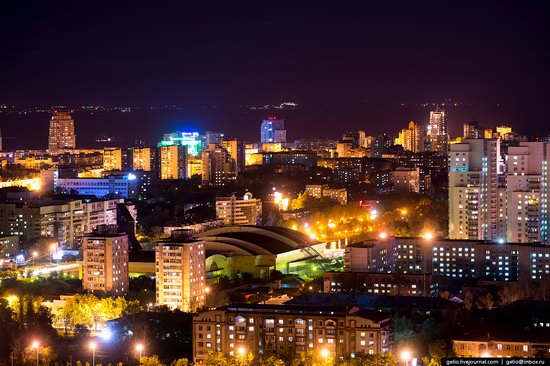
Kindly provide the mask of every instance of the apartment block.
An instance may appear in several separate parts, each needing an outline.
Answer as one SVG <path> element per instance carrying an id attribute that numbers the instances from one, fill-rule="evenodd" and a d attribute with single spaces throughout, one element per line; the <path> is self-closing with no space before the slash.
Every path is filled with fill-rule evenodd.
<path id="1" fill-rule="evenodd" d="M 129 287 L 129 273 L 128 269 L 129 253 L 128 236 L 124 233 L 117 233 L 117 225 L 100 225 L 95 232 L 85 234 L 82 239 L 82 248 L 83 254 L 82 269 L 83 273 L 82 277 L 83 289 L 92 292 L 100 292 L 116 294 L 122 294 L 128 291 Z"/>
<path id="2" fill-rule="evenodd" d="M 245 353 L 260 355 L 271 353 L 284 353 L 294 356 L 298 353 L 326 351 L 330 357 L 352 356 L 357 353 L 376 354 L 390 351 L 392 344 L 392 322 L 389 316 L 380 312 L 343 307 L 318 306 L 272 305 L 258 305 L 243 304 L 200 312 L 193 319 L 193 356 L 195 364 L 202 365 L 209 352 L 221 352 L 228 356 L 234 356 Z"/>
<path id="3" fill-rule="evenodd" d="M 205 254 L 205 241 L 193 238 L 191 230 L 173 230 L 169 239 L 157 241 L 155 248 L 156 268 L 156 305 L 161 306 L 166 306 L 172 309 L 178 309 L 185 312 L 192 312 L 204 306 L 206 293 Z"/>

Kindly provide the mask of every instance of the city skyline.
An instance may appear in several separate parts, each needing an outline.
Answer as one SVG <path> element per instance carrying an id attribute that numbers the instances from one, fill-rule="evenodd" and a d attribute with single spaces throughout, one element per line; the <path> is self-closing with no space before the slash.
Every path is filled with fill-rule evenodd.
<path id="1" fill-rule="evenodd" d="M 191 5 L 180 3 L 142 6 L 139 2 L 131 5 L 99 3 L 87 6 L 67 2 L 45 5 L 38 3 L 32 7 L 12 2 L 2 14 L 0 30 L 7 35 L 0 67 L 6 71 L 0 96 L 0 104 L 24 106 L 51 105 L 194 106 L 197 110 L 175 116 L 135 117 L 128 121 L 121 116 L 90 119 L 86 124 L 104 126 L 120 124 L 151 135 L 149 124 L 195 124 L 214 131 L 227 124 L 246 131 L 258 117 L 249 119 L 249 113 L 213 113 L 201 111 L 202 106 L 234 107 L 276 105 L 286 101 L 298 103 L 298 111 L 285 113 L 290 139 L 308 135 L 308 129 L 321 122 L 320 138 L 343 132 L 330 127 L 335 124 L 349 130 L 376 128 L 382 124 L 396 129 L 410 120 L 424 124 L 416 113 L 400 114 L 386 107 L 378 111 L 362 107 L 363 103 L 398 105 L 405 104 L 439 103 L 450 100 L 467 104 L 500 105 L 497 111 L 470 110 L 459 114 L 448 111 L 451 129 L 475 118 L 486 125 L 505 123 L 532 135 L 546 133 L 545 105 L 549 97 L 546 86 L 550 78 L 546 65 L 550 59 L 548 50 L 550 14 L 547 4 L 540 2 L 465 2 L 460 7 L 431 1 L 420 5 L 399 1 L 395 5 L 358 3 L 335 4 L 303 2 L 299 5 L 285 1 L 263 7 L 247 1 L 235 7 L 218 2 Z M 0 124 L 7 136 L 17 138 L 8 126 L 23 121 L 14 116 L 0 116 Z M 77 134 L 83 136 L 99 132 L 81 125 Z M 40 122 L 27 120 L 35 130 L 41 128 Z"/>

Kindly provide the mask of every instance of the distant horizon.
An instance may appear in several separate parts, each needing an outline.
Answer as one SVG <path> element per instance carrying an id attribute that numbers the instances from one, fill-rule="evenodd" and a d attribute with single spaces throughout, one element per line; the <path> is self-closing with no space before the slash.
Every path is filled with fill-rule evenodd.
<path id="1" fill-rule="evenodd" d="M 96 139 L 111 137 L 113 146 L 118 143 L 122 146 L 133 146 L 136 140 L 140 140 L 147 145 L 156 145 L 164 133 L 179 131 L 197 131 L 203 133 L 207 131 L 223 132 L 228 137 L 238 137 L 250 142 L 259 142 L 260 121 L 268 115 L 276 115 L 284 118 L 289 142 L 306 138 L 323 138 L 338 139 L 347 131 L 363 130 L 371 136 L 386 133 L 391 136 L 395 135 L 412 120 L 421 124 L 428 124 L 429 112 L 435 109 L 435 105 L 362 102 L 354 104 L 314 106 L 299 104 L 296 108 L 274 109 L 254 109 L 241 106 L 168 107 L 132 106 L 111 106 L 99 111 L 82 109 L 82 106 L 66 106 L 78 108 L 73 113 L 77 138 L 77 148 L 91 148 L 104 145 L 95 142 Z M 51 108 L 61 106 L 43 106 L 41 110 L 28 112 L 34 107 L 17 108 L 20 112 L 10 112 L 0 109 L 0 123 L 5 149 L 46 149 Z M 454 137 L 462 135 L 463 123 L 475 120 L 483 127 L 494 128 L 498 125 L 508 125 L 520 134 L 529 136 L 541 135 L 520 121 L 505 118 L 522 115 L 503 105 L 474 105 L 459 103 L 445 106 L 447 111 L 450 134 Z M 128 111 L 122 111 L 123 108 L 132 108 Z M 21 111 L 27 108 L 26 114 Z"/>

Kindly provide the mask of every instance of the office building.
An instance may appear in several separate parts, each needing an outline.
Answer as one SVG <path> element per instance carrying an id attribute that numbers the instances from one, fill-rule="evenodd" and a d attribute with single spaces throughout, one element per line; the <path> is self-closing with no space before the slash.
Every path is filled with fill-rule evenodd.
<path id="1" fill-rule="evenodd" d="M 185 312 L 192 312 L 204 306 L 206 293 L 205 254 L 205 244 L 203 240 L 194 239 L 190 230 L 173 230 L 170 238 L 158 241 L 155 247 L 156 269 L 156 306 L 166 306 L 171 309 L 178 309 Z"/>
<path id="2" fill-rule="evenodd" d="M 383 273 L 355 272 L 324 272 L 324 293 L 347 293 L 402 296 L 430 296 L 430 291 L 431 275 L 427 274 L 405 274 Z"/>
<path id="3" fill-rule="evenodd" d="M 157 170 L 156 167 L 157 161 L 156 156 L 157 150 L 154 148 L 146 147 L 133 148 L 133 159 L 132 164 L 133 170 L 138 171 L 143 171 L 148 172 Z"/>
<path id="4" fill-rule="evenodd" d="M 262 201 L 258 198 L 254 198 L 250 192 L 247 192 L 242 198 L 238 197 L 234 194 L 229 197 L 216 197 L 216 215 L 218 219 L 223 219 L 226 225 L 260 225 L 262 221 Z"/>
<path id="5" fill-rule="evenodd" d="M 238 174 L 244 171 L 245 167 L 245 150 L 243 141 L 239 139 L 233 138 L 234 139 L 222 140 L 221 146 L 227 150 L 231 158 L 235 161 L 237 171 L 237 175 Z"/>
<path id="6" fill-rule="evenodd" d="M 483 128 L 479 127 L 479 125 L 477 121 L 472 121 L 463 124 L 463 138 L 466 139 L 477 139 L 484 138 L 484 132 Z"/>
<path id="7" fill-rule="evenodd" d="M 99 292 L 115 294 L 123 294 L 129 291 L 129 274 L 128 269 L 129 253 L 128 236 L 124 233 L 117 233 L 117 225 L 99 225 L 95 232 L 83 235 L 82 242 L 83 261 L 82 262 L 82 284 L 84 290 L 92 292 Z"/>
<path id="8" fill-rule="evenodd" d="M 237 174 L 237 169 L 235 160 L 231 157 L 229 153 L 225 148 L 213 145 L 209 145 L 202 154 L 202 180 L 203 184 L 208 185 L 219 186 L 224 185 L 231 181 L 235 181 Z"/>
<path id="9" fill-rule="evenodd" d="M 447 153 L 448 143 L 449 140 L 447 123 L 446 116 L 446 112 L 436 107 L 436 111 L 431 111 L 430 114 L 429 126 L 430 142 L 430 150 L 433 151 L 443 153 Z"/>
<path id="10" fill-rule="evenodd" d="M 499 140 L 489 139 L 465 139 L 460 143 L 451 145 L 449 153 L 449 239 L 471 239 L 496 240 L 504 234 L 498 231 L 498 220 L 499 216 L 498 203 L 498 176 L 501 160 Z"/>
<path id="11" fill-rule="evenodd" d="M 391 351 L 392 341 L 391 317 L 378 311 L 364 310 L 354 307 L 282 305 L 243 304 L 236 306 L 229 306 L 213 310 L 202 311 L 193 317 L 193 361 L 198 365 L 204 364 L 207 354 L 211 352 L 220 352 L 227 356 L 236 356 L 240 354 L 265 355 L 274 353 L 285 354 L 294 357 L 301 352 L 326 352 L 327 356 L 335 359 L 360 353 L 369 354 L 377 354 Z"/>
<path id="12" fill-rule="evenodd" d="M 308 171 L 316 166 L 317 160 L 315 152 L 294 150 L 294 151 L 277 152 L 269 153 L 264 153 L 263 158 L 263 164 L 271 164 L 277 168 L 284 170 L 289 170 L 293 169 L 302 170 Z"/>
<path id="13" fill-rule="evenodd" d="M 224 133 L 209 131 L 205 131 L 204 135 L 199 136 L 202 142 L 202 146 L 205 147 L 211 144 L 217 145 L 221 145 L 223 140 L 224 140 Z"/>
<path id="14" fill-rule="evenodd" d="M 145 198 L 151 189 L 150 175 L 145 172 L 119 172 L 122 174 L 110 174 L 101 178 L 58 178 L 54 180 L 54 185 L 56 192 L 63 194 L 93 195 L 99 198 L 110 197 L 131 198 L 129 199 Z"/>
<path id="15" fill-rule="evenodd" d="M 49 139 L 48 150 L 53 154 L 65 149 L 74 149 L 76 146 L 76 138 L 74 126 L 74 121 L 71 116 L 71 112 L 54 111 L 50 121 L 49 130 Z"/>
<path id="16" fill-rule="evenodd" d="M 277 142 L 286 143 L 286 131 L 284 125 L 284 119 L 280 119 L 274 116 L 270 116 L 263 120 L 261 124 L 260 134 L 262 143 L 268 143 Z"/>
<path id="17" fill-rule="evenodd" d="M 550 279 L 550 247 L 536 244 L 518 244 L 494 242 L 475 240 L 457 240 L 414 238 L 399 237 L 398 238 L 389 237 L 385 239 L 367 241 L 363 243 L 348 246 L 344 256 L 345 270 L 351 272 L 370 272 L 404 274 L 418 274 L 431 273 L 435 279 L 440 278 L 473 279 L 492 281 L 509 281 L 518 282 L 545 281 Z"/>
<path id="18" fill-rule="evenodd" d="M 184 179 L 188 178 L 187 174 L 188 170 L 187 164 L 188 154 L 187 146 L 183 145 L 168 145 L 159 147 L 160 163 L 160 179 Z"/>
<path id="19" fill-rule="evenodd" d="M 103 166 L 104 170 L 108 171 L 112 171 L 133 170 L 133 150 L 125 148 L 105 148 L 103 154 Z"/>
<path id="20" fill-rule="evenodd" d="M 164 134 L 163 139 L 158 145 L 158 147 L 177 146 L 185 146 L 188 154 L 195 157 L 199 157 L 203 148 L 202 142 L 200 138 L 198 132 L 176 132 L 174 133 Z"/>
<path id="21" fill-rule="evenodd" d="M 423 126 L 415 123 L 414 121 L 410 121 L 408 127 L 408 128 L 401 130 L 396 141 L 396 145 L 401 145 L 405 151 L 410 151 L 416 153 L 424 151 L 424 131 Z"/>
<path id="22" fill-rule="evenodd" d="M 90 198 L 80 199 L 46 199 L 35 199 L 0 202 L 0 235 L 23 235 L 27 239 L 32 239 L 40 237 L 49 237 L 58 242 L 60 246 L 70 248 L 78 248 L 83 234 L 93 231 L 99 225 L 113 225 L 117 223 L 117 204 L 124 204 L 124 199 L 95 200 Z M 135 217 L 132 205 L 130 209 Z"/>

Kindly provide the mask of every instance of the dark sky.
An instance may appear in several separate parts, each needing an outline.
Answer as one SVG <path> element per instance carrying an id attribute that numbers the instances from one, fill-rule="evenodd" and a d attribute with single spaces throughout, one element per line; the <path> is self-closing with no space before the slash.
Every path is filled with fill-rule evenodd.
<path id="1" fill-rule="evenodd" d="M 547 1 L 360 1 L 183 1 L 3 1 L 0 11 L 0 103 L 20 105 L 85 104 L 118 105 L 229 105 L 294 101 L 311 109 L 328 103 L 344 105 L 372 101 L 385 103 L 439 101 L 451 98 L 470 103 L 501 103 L 510 115 L 495 116 L 489 125 L 502 118 L 533 133 L 547 133 L 550 72 L 550 9 Z"/>

